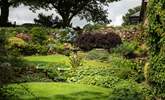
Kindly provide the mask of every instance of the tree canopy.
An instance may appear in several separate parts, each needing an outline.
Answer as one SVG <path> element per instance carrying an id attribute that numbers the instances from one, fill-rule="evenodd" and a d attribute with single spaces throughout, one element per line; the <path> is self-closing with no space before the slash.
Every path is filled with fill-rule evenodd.
<path id="1" fill-rule="evenodd" d="M 87 21 L 91 21 L 99 23 L 108 23 L 110 22 L 108 18 L 107 12 L 108 11 L 104 9 L 104 6 L 108 6 L 108 3 L 115 1 L 120 1 L 118 0 L 28 0 L 23 3 L 26 5 L 30 5 L 32 10 L 34 10 L 42 8 L 47 9 L 45 10 L 55 9 L 55 10 L 62 18 L 62 26 L 65 27 L 70 26 L 71 24 L 71 20 L 74 18 L 72 17 L 78 16 L 82 19 L 86 19 Z"/>

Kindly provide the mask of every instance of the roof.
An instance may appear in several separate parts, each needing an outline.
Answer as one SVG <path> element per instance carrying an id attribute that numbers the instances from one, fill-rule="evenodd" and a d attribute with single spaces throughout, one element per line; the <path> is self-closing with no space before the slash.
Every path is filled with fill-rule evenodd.
<path id="1" fill-rule="evenodd" d="M 131 15 L 131 17 L 139 17 L 140 15 L 140 11 L 136 13 Z"/>
<path id="2" fill-rule="evenodd" d="M 148 2 L 148 0 L 144 0 L 144 2 Z"/>

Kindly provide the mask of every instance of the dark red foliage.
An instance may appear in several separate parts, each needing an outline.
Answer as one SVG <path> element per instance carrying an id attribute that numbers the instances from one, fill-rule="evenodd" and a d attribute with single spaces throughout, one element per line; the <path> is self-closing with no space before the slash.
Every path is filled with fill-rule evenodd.
<path id="1" fill-rule="evenodd" d="M 110 33 L 86 33 L 80 34 L 77 38 L 75 43 L 77 47 L 78 47 L 83 50 L 87 51 L 92 49 L 95 48 L 100 48 L 109 49 L 117 46 L 118 45 L 122 43 L 122 41 L 119 35 L 116 34 L 112 32 L 108 32 Z"/>

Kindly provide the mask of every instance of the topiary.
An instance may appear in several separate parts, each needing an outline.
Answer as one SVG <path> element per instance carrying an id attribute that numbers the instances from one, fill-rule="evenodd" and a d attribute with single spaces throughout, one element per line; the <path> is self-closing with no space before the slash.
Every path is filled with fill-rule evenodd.
<path id="1" fill-rule="evenodd" d="M 157 99 L 165 99 L 165 64 L 165 0 L 149 0 L 148 11 L 148 44 L 150 48 L 149 47 L 150 54 L 149 67 L 147 72 L 148 79 L 147 77 L 149 85 L 152 87 Z"/>

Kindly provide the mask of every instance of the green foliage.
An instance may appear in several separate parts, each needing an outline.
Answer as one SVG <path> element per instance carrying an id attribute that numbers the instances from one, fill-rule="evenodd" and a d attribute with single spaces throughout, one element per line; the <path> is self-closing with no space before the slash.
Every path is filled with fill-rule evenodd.
<path id="1" fill-rule="evenodd" d="M 142 66 L 142 65 L 136 62 L 122 57 L 122 56 L 114 54 L 111 54 L 110 58 L 109 56 L 109 61 L 111 65 L 112 69 L 114 72 L 114 74 L 123 79 L 131 79 L 137 82 L 141 82 L 144 81 L 144 75 L 142 69 L 143 71 Z"/>
<path id="2" fill-rule="evenodd" d="M 63 28 L 65 29 L 60 29 L 58 30 L 58 34 L 56 34 L 56 39 L 60 42 L 65 43 L 65 42 L 69 43 L 73 43 L 75 41 L 77 34 L 78 33 L 71 28 Z"/>
<path id="3" fill-rule="evenodd" d="M 74 53 L 69 57 L 69 61 L 71 62 L 69 62 L 71 66 L 72 69 L 75 69 L 83 65 L 82 64 L 83 57 L 82 57 L 77 54 Z"/>
<path id="4" fill-rule="evenodd" d="M 165 40 L 165 34 L 164 36 L 165 30 L 165 6 L 164 8 L 165 1 L 163 0 L 149 0 L 148 9 L 148 42 L 150 53 L 150 62 L 148 72 L 148 81 L 151 87 L 152 87 L 155 94 L 157 98 L 164 99 L 165 97 L 164 93 L 165 93 L 164 89 L 165 87 L 165 77 L 164 72 L 165 74 L 165 67 L 164 69 L 165 63 L 165 44 L 164 46 Z"/>
<path id="5" fill-rule="evenodd" d="M 121 81 L 116 84 L 115 85 L 113 88 L 112 93 L 109 98 L 111 100 L 144 100 L 147 98 L 145 97 L 151 95 L 151 92 L 149 88 L 145 87 L 145 85 L 140 85 L 132 81 L 128 80 L 123 80 L 125 81 Z"/>
<path id="6" fill-rule="evenodd" d="M 116 48 L 111 49 L 111 53 L 117 53 L 117 54 L 121 54 L 121 55 L 126 57 L 126 56 L 129 56 L 129 54 L 133 54 L 134 52 L 137 48 L 138 47 L 138 44 L 136 42 L 131 42 L 131 43 L 130 42 L 123 42 L 124 43 L 118 46 Z M 131 55 L 130 56 L 131 56 Z"/>
<path id="7" fill-rule="evenodd" d="M 44 40 L 48 39 L 47 38 L 47 34 L 48 34 L 45 28 L 41 27 L 35 27 L 31 29 L 30 34 L 32 34 L 32 38 L 34 42 L 42 44 Z"/>
<path id="8" fill-rule="evenodd" d="M 17 48 L 15 47 L 21 48 L 25 47 L 27 44 L 25 41 L 20 38 L 14 37 L 10 37 L 8 40 L 9 46 L 8 44 L 9 48 Z"/>
<path id="9" fill-rule="evenodd" d="M 70 70 L 68 68 L 70 67 L 64 63 L 53 63 L 51 64 L 45 64 L 47 65 L 43 64 L 44 65 L 40 64 L 42 65 L 38 64 L 37 67 L 37 69 L 40 70 L 42 70 L 40 71 L 45 73 L 48 78 L 49 76 L 49 79 L 53 79 L 52 80 L 57 82 L 60 81 L 61 82 L 66 81 L 66 76 L 64 75 L 68 75 L 64 72 Z"/>
<path id="10" fill-rule="evenodd" d="M 92 60 L 96 60 L 107 61 L 109 56 L 109 53 L 105 50 L 101 49 L 101 50 L 92 49 L 94 50 L 89 51 L 86 57 L 87 59 Z"/>
<path id="11" fill-rule="evenodd" d="M 96 75 L 94 76 L 88 76 L 84 78 L 77 82 L 79 83 L 91 85 L 93 85 L 109 88 L 113 88 L 115 84 L 116 84 L 120 81 L 122 80 L 117 77 L 113 76 L 102 76 Z"/>
<path id="12" fill-rule="evenodd" d="M 108 6 L 109 3 L 115 1 L 120 1 L 118 0 L 90 0 L 86 1 L 82 0 L 76 1 L 77 0 L 72 1 L 64 0 L 60 1 L 62 0 L 50 1 L 48 2 L 44 0 L 42 2 L 39 0 L 34 0 L 36 1 L 30 0 L 26 0 L 25 3 L 25 5 L 30 5 L 32 10 L 35 10 L 39 8 L 43 8 L 48 10 L 49 9 L 55 9 L 62 18 L 62 25 L 63 27 L 67 27 L 71 26 L 71 21 L 75 16 L 79 16 L 81 19 L 85 19 L 84 18 L 88 21 L 92 21 L 98 23 L 108 23 L 110 22 L 108 18 L 107 17 L 107 10 L 103 9 L 106 8 L 103 6 Z"/>

